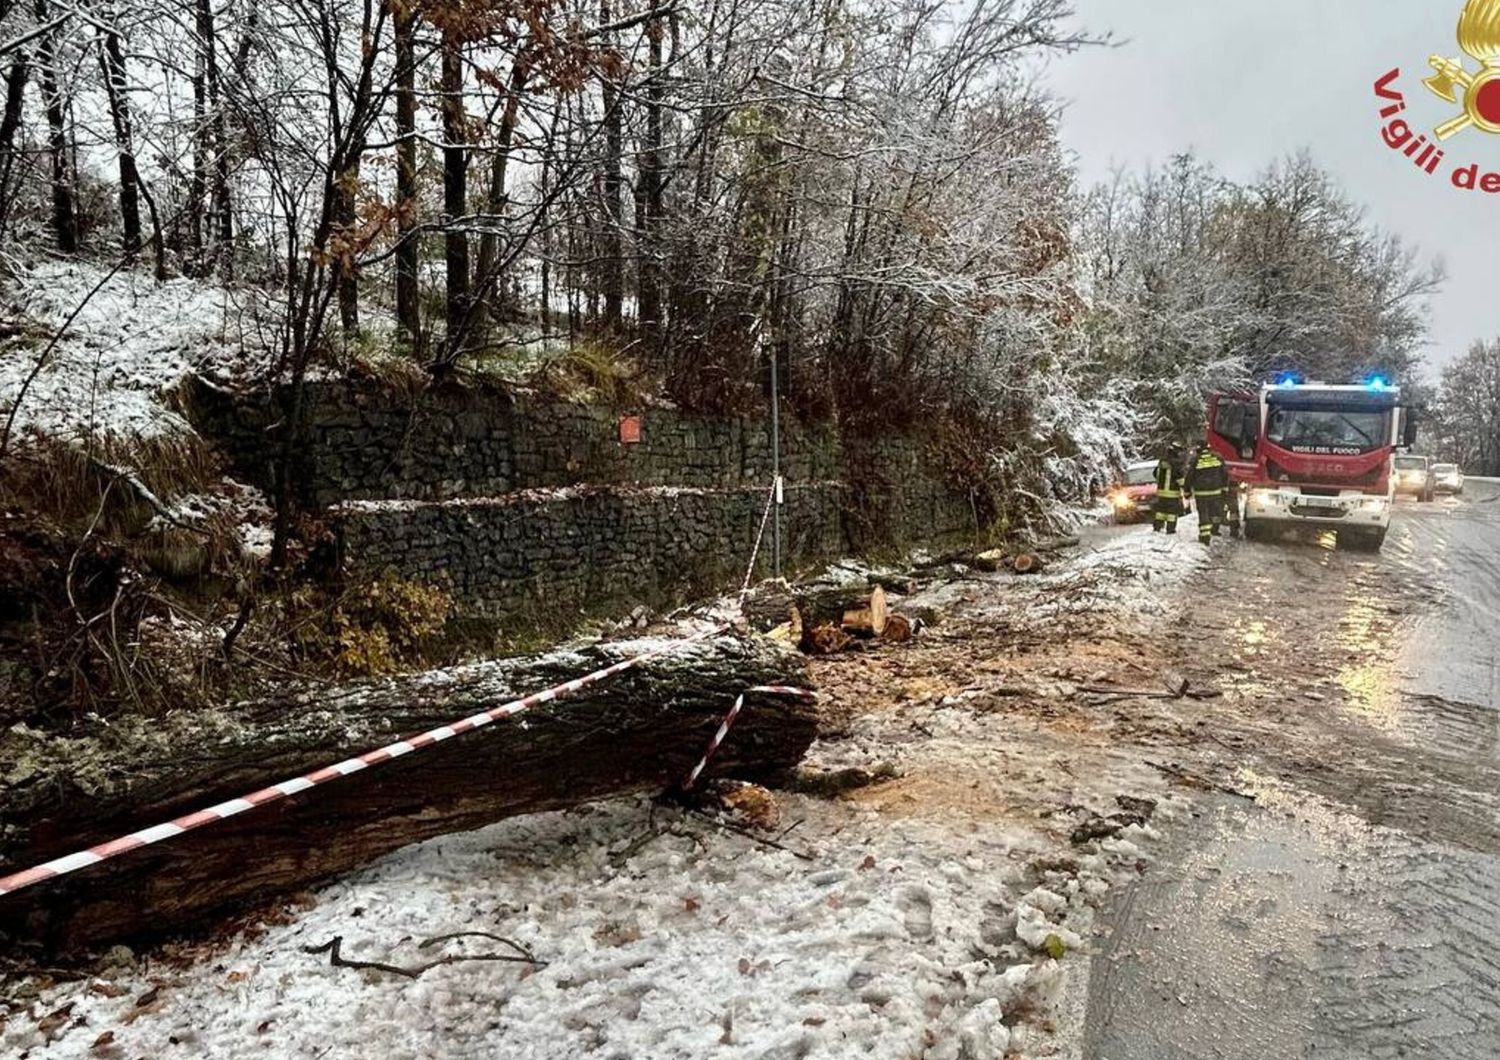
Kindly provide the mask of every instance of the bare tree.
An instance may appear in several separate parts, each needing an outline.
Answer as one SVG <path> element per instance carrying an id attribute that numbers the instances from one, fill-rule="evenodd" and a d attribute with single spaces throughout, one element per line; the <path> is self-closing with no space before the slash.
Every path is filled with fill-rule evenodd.
<path id="1" fill-rule="evenodd" d="M 443 137 L 444 237 L 446 280 L 446 333 L 443 355 L 437 363 L 446 369 L 458 356 L 469 316 L 471 301 L 470 255 L 466 220 L 468 212 L 468 123 L 464 105 L 463 42 L 456 27 L 446 24 L 441 30 L 441 106 Z"/>
<path id="2" fill-rule="evenodd" d="M 58 30 L 55 26 L 42 31 L 39 40 L 37 70 L 47 124 L 51 174 L 52 228 L 60 250 L 72 254 L 79 249 L 80 235 L 77 202 L 77 174 L 74 162 L 74 150 L 67 119 L 67 101 L 61 84 L 58 56 Z M 37 22 L 43 26 L 51 26 L 51 10 L 46 0 L 36 0 L 34 10 Z"/>
<path id="3" fill-rule="evenodd" d="M 416 235 L 419 209 L 417 171 L 416 108 L 415 82 L 417 66 L 414 39 L 417 20 L 415 11 L 407 10 L 396 14 L 393 20 L 395 73 L 396 203 L 398 214 L 398 245 L 395 258 L 397 322 L 409 347 L 420 352 L 422 331 L 419 297 L 419 247 Z"/>
<path id="4" fill-rule="evenodd" d="M 16 136 L 22 124 L 25 85 L 29 76 L 28 56 L 24 50 L 18 50 L 4 77 L 4 110 L 0 117 L 0 235 L 5 232 L 11 215 L 14 198 L 14 182 L 17 176 L 15 165 L 17 159 Z"/>
<path id="5" fill-rule="evenodd" d="M 118 28 L 118 12 L 112 12 L 99 55 L 119 161 L 119 194 L 123 248 L 127 261 L 134 259 L 141 249 L 142 243 L 140 207 L 140 179 L 136 161 L 128 94 L 128 82 L 125 57 Z"/>

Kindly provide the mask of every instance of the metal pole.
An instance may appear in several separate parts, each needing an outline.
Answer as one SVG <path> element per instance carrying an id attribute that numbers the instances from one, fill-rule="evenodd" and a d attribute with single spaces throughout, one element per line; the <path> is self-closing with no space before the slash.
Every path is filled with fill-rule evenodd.
<path id="1" fill-rule="evenodd" d="M 773 342 L 770 353 L 772 448 L 774 504 L 772 553 L 773 557 L 773 577 L 781 578 L 781 506 L 783 498 L 779 459 L 779 385 L 776 349 Z"/>

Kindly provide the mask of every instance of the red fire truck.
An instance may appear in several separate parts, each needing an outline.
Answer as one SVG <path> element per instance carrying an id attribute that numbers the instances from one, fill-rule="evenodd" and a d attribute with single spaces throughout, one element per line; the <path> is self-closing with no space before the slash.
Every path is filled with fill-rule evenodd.
<path id="1" fill-rule="evenodd" d="M 1378 550 L 1384 542 L 1393 507 L 1392 459 L 1395 450 L 1413 445 L 1417 425 L 1414 410 L 1402 404 L 1400 389 L 1377 379 L 1362 385 L 1333 385 L 1288 381 L 1262 386 L 1258 392 L 1214 394 L 1209 405 L 1207 444 L 1228 464 L 1231 480 L 1245 491 L 1244 531 L 1251 540 L 1266 540 L 1283 528 L 1300 527 L 1335 531 L 1341 547 Z"/>

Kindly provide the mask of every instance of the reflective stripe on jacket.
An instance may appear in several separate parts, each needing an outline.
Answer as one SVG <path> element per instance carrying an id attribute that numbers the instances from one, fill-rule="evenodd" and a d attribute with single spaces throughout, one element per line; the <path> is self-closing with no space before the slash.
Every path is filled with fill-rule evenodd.
<path id="1" fill-rule="evenodd" d="M 1210 450 L 1204 450 L 1199 456 L 1188 478 L 1188 491 L 1196 496 L 1209 498 L 1222 496 L 1228 484 L 1228 476 L 1226 467 L 1220 457 Z"/>
<path id="2" fill-rule="evenodd" d="M 1167 499 L 1178 499 L 1181 495 L 1182 483 L 1176 467 L 1166 459 L 1161 459 L 1156 467 L 1155 478 L 1157 489 L 1157 496 Z"/>

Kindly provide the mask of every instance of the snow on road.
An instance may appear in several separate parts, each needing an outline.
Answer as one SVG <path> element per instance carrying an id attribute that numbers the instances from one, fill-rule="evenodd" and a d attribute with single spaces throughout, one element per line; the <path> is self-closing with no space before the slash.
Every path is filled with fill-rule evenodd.
<path id="1" fill-rule="evenodd" d="M 1068 842 L 1073 817 L 1052 825 L 974 795 L 986 777 L 999 793 L 1031 786 L 1045 802 L 1087 802 L 1104 814 L 1121 791 L 1145 791 L 1143 777 L 1070 765 L 1065 747 L 1026 750 L 1018 741 L 1034 719 L 969 709 L 987 694 L 982 682 L 972 691 L 856 710 L 849 730 L 814 748 L 813 765 L 895 762 L 905 778 L 837 801 L 782 793 L 776 849 L 675 808 L 625 800 L 515 819 L 410 847 L 323 888 L 293 915 L 216 947 L 123 958 L 90 981 L 55 984 L 33 980 L 10 992 L 12 1011 L 0 1028 L 0 1047 L 27 1058 L 264 1055 L 276 1057 L 845 1057 L 953 1059 L 1059 1055 L 1074 1030 L 1057 1004 L 1075 950 L 1088 945 L 1093 908 L 1119 872 L 1136 870 L 1156 833 L 1135 821 L 1099 841 Z M 1203 559 L 1189 537 L 1168 543 L 1139 530 L 1095 532 L 1085 553 L 1039 577 L 988 576 L 928 593 L 969 629 L 1000 620 L 1055 625 L 1063 599 L 1089 623 L 1143 613 Z M 424 944 L 455 932 L 486 932 L 513 940 L 544 964 L 459 959 L 412 978 L 330 965 L 328 954 L 306 952 L 339 936 L 342 957 L 412 967 L 442 956 L 514 952 L 482 934 Z"/>

